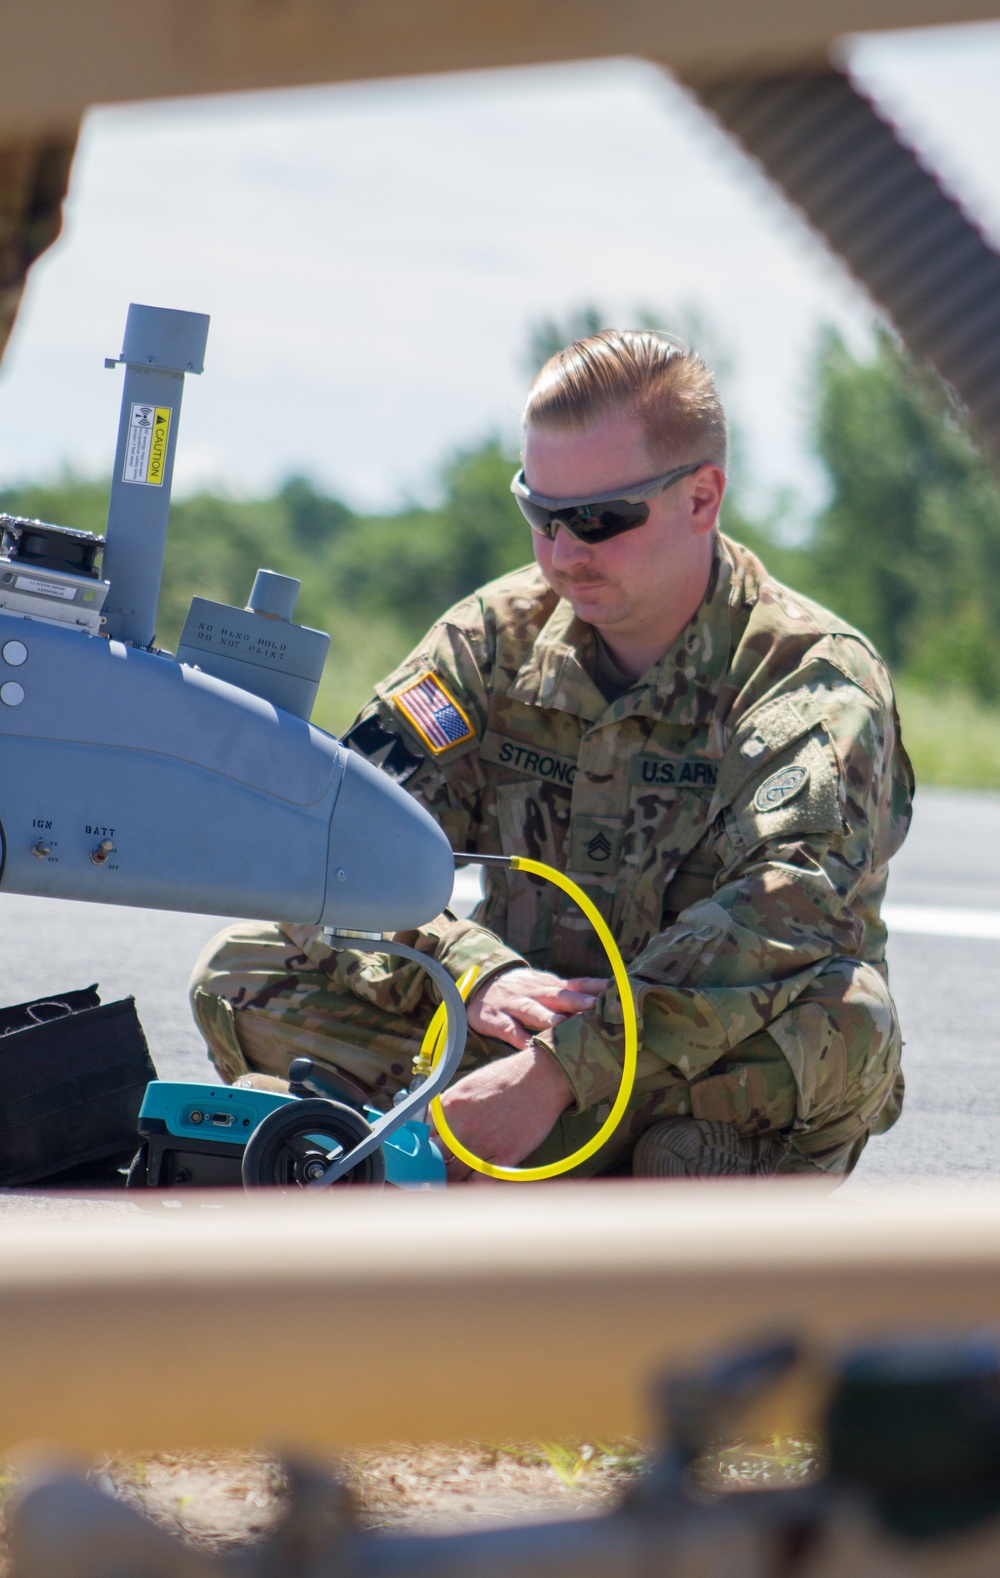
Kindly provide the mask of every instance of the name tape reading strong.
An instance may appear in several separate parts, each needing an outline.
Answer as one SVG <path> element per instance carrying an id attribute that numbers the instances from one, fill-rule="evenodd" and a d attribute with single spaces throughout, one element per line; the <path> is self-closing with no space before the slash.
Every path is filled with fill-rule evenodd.
<path id="1" fill-rule="evenodd" d="M 480 747 L 480 755 L 483 759 L 530 777 L 572 788 L 578 771 L 578 763 L 574 758 L 494 733 L 486 733 Z M 718 763 L 703 758 L 683 757 L 669 758 L 645 754 L 632 758 L 627 767 L 627 779 L 630 784 L 648 787 L 709 791 L 717 787 Z"/>
<path id="2" fill-rule="evenodd" d="M 574 759 L 551 751 L 493 733 L 487 733 L 484 737 L 480 749 L 480 755 L 483 759 L 524 774 L 568 787 L 572 787 L 577 771 L 577 764 Z"/>

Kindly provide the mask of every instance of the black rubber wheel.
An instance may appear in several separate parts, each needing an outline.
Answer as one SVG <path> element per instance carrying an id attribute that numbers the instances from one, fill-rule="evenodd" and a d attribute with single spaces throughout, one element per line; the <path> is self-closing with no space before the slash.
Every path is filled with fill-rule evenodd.
<path id="1" fill-rule="evenodd" d="M 371 1127 L 359 1112 L 341 1103 L 318 1098 L 298 1100 L 282 1106 L 268 1115 L 257 1127 L 247 1143 L 242 1164 L 243 1184 L 248 1191 L 258 1188 L 304 1189 L 342 1150 L 349 1150 L 371 1133 Z M 338 1184 L 382 1187 L 385 1180 L 385 1165 L 383 1153 L 380 1147 L 339 1180 Z"/>
<path id="2" fill-rule="evenodd" d="M 132 1189 L 149 1187 L 148 1167 L 149 1151 L 148 1145 L 142 1144 L 131 1161 L 128 1171 L 125 1188 Z"/>

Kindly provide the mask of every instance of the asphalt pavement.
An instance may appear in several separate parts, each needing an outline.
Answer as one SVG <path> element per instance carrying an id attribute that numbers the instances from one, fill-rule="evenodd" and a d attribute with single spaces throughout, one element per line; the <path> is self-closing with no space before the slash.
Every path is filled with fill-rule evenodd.
<path id="1" fill-rule="evenodd" d="M 889 957 L 890 981 L 902 1022 L 907 1093 L 902 1118 L 889 1133 L 868 1143 L 854 1180 L 900 1180 L 915 1177 L 1000 1178 L 1000 795 L 923 790 L 918 793 L 910 836 L 892 865 L 885 915 L 890 928 Z"/>
<path id="2" fill-rule="evenodd" d="M 887 909 L 891 982 L 903 1022 L 908 1090 L 903 1118 L 889 1134 L 871 1141 L 848 1188 L 926 1175 L 967 1179 L 1000 1176 L 1000 796 L 925 790 L 919 793 L 911 836 L 893 865 Z M 202 947 L 225 922 L 223 918 L 97 906 L 0 894 L 1 1001 L 9 1003 L 99 982 L 104 1002 L 134 994 L 157 1068 L 163 1078 L 215 1079 L 187 1008 L 186 987 L 191 967 Z M 474 898 L 476 876 L 461 872 L 457 901 L 466 910 Z"/>

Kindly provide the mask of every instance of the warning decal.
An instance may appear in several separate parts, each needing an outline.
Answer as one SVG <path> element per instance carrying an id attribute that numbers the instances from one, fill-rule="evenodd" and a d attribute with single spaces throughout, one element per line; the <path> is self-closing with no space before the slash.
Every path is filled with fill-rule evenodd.
<path id="1" fill-rule="evenodd" d="M 123 476 L 125 482 L 156 486 L 163 485 L 172 408 L 158 407 L 142 403 L 132 403 Z"/>

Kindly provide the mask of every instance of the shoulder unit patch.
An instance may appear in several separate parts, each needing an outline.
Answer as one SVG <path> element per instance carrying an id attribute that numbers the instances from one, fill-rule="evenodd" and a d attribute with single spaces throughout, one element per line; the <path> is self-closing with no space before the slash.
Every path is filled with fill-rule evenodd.
<path id="1" fill-rule="evenodd" d="M 440 680 L 429 671 L 420 675 L 416 681 L 391 696 L 391 700 L 434 753 L 438 754 L 475 737 L 475 732 L 462 709 Z"/>
<path id="2" fill-rule="evenodd" d="M 424 764 L 426 758 L 415 753 L 399 734 L 388 731 L 376 714 L 354 725 L 342 738 L 342 743 L 364 756 L 396 782 L 404 785 Z"/>
<path id="3" fill-rule="evenodd" d="M 808 767 L 800 764 L 793 764 L 774 773 L 761 784 L 754 797 L 753 806 L 756 811 L 765 812 L 778 809 L 801 792 L 808 782 L 810 775 Z"/>

